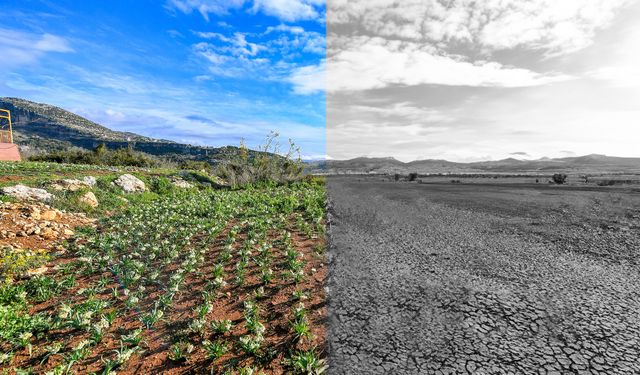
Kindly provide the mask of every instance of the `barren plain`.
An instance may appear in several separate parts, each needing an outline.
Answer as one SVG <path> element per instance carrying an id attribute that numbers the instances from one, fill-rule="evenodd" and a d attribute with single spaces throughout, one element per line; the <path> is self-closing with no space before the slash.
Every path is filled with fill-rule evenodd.
<path id="1" fill-rule="evenodd" d="M 354 177 L 329 177 L 327 181 L 330 231 L 329 317 L 328 334 L 330 371 L 334 374 L 621 374 L 640 374 L 640 189 L 632 187 L 564 186 L 498 183 L 488 184 L 417 183 L 382 181 L 378 178 Z"/>

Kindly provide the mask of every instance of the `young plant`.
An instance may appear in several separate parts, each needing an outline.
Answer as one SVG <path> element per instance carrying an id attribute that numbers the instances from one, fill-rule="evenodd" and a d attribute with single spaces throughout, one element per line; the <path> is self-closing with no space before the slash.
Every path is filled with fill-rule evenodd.
<path id="1" fill-rule="evenodd" d="M 265 326 L 258 320 L 257 316 L 248 316 L 247 318 L 246 316 L 246 321 L 245 326 L 250 333 L 258 335 L 262 335 L 265 331 Z"/>
<path id="2" fill-rule="evenodd" d="M 288 365 L 292 368 L 294 374 L 319 375 L 324 374 L 327 368 L 325 360 L 318 357 L 313 349 L 306 351 L 300 351 L 295 353 L 289 358 L 284 363 Z"/>
<path id="3" fill-rule="evenodd" d="M 140 346 L 139 345 L 142 339 L 142 333 L 143 331 L 141 327 L 130 332 L 129 334 L 122 336 L 122 342 L 134 347 Z"/>
<path id="4" fill-rule="evenodd" d="M 230 331 L 233 326 L 233 324 L 231 320 L 215 320 L 211 322 L 211 327 L 213 331 L 219 334 L 223 334 Z"/>
<path id="5" fill-rule="evenodd" d="M 264 338 L 261 336 L 252 336 L 246 335 L 239 338 L 239 346 L 246 354 L 253 355 L 257 353 L 260 349 Z"/>
<path id="6" fill-rule="evenodd" d="M 164 314 L 163 311 L 156 306 L 149 314 L 143 315 L 140 319 L 147 329 L 151 328 L 154 325 L 162 318 Z"/>
<path id="7" fill-rule="evenodd" d="M 290 323 L 293 332 L 295 336 L 296 340 L 301 340 L 307 338 L 311 338 L 312 334 L 307 319 L 307 312 L 303 303 L 299 303 L 298 306 L 293 308 L 293 315 L 294 319 Z"/>
<path id="8" fill-rule="evenodd" d="M 254 297 L 257 299 L 261 299 L 265 298 L 265 291 L 264 286 L 259 286 L 254 292 Z"/>
<path id="9" fill-rule="evenodd" d="M 189 325 L 189 331 L 200 335 L 204 335 L 205 330 L 206 326 L 206 320 L 203 318 L 199 319 L 193 319 Z"/>
<path id="10" fill-rule="evenodd" d="M 215 360 L 223 356 L 228 350 L 228 346 L 220 341 L 216 341 L 212 342 L 208 340 L 203 340 L 202 344 L 207 353 L 207 357 L 212 360 Z"/>
<path id="11" fill-rule="evenodd" d="M 305 338 L 309 338 L 312 337 L 312 334 L 309 326 L 306 320 L 302 319 L 304 320 L 296 320 L 291 322 L 291 324 L 292 330 L 295 336 L 296 340 L 301 340 Z"/>
<path id="12" fill-rule="evenodd" d="M 216 290 L 220 289 L 226 286 L 227 284 L 225 280 L 224 280 L 222 276 L 221 276 L 214 278 L 209 284 L 211 288 L 211 289 Z"/>
<path id="13" fill-rule="evenodd" d="M 212 273 L 214 278 L 222 278 L 224 275 L 224 265 L 220 263 L 214 266 L 213 271 Z"/>
<path id="14" fill-rule="evenodd" d="M 308 299 L 308 295 L 302 290 L 298 289 L 299 290 L 295 290 L 292 294 L 292 299 L 295 301 L 300 301 Z"/>
<path id="15" fill-rule="evenodd" d="M 120 349 L 114 350 L 112 351 L 115 353 L 115 357 L 111 359 L 105 361 L 103 360 L 104 363 L 103 374 L 112 374 L 114 369 L 119 367 L 129 360 L 134 353 L 138 350 L 138 347 L 125 348 L 122 341 L 120 343 Z"/>
<path id="16" fill-rule="evenodd" d="M 185 342 L 181 341 L 176 343 L 175 343 L 170 347 L 169 352 L 169 359 L 175 362 L 182 362 L 186 361 L 188 355 L 194 350 L 194 346 L 190 343 Z"/>
<path id="17" fill-rule="evenodd" d="M 264 373 L 253 367 L 249 366 L 247 366 L 240 368 L 238 371 L 238 375 L 264 375 Z"/>
<path id="18" fill-rule="evenodd" d="M 271 268 L 267 268 L 267 269 L 262 270 L 261 277 L 262 282 L 266 285 L 270 283 L 273 279 L 274 276 L 273 271 Z"/>

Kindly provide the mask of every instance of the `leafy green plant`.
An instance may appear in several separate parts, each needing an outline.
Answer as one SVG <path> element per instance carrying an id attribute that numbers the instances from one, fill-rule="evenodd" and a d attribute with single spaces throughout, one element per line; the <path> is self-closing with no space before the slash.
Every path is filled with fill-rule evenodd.
<path id="1" fill-rule="evenodd" d="M 213 331 L 219 334 L 223 334 L 230 331 L 233 326 L 233 324 L 231 320 L 226 319 L 224 320 L 215 320 L 210 323 L 211 327 Z"/>
<path id="2" fill-rule="evenodd" d="M 221 278 L 224 276 L 224 264 L 219 263 L 219 264 L 214 265 L 213 272 L 212 272 L 214 279 Z"/>
<path id="3" fill-rule="evenodd" d="M 238 375 L 260 375 L 265 374 L 254 367 L 248 366 L 244 366 L 238 370 Z"/>
<path id="4" fill-rule="evenodd" d="M 125 335 L 123 335 L 121 339 L 123 343 L 125 343 L 131 346 L 135 347 L 139 346 L 140 343 L 142 339 L 142 334 L 143 330 L 140 328 L 138 328 Z"/>
<path id="5" fill-rule="evenodd" d="M 214 360 L 219 358 L 223 356 L 228 350 L 228 346 L 220 341 L 216 341 L 212 342 L 208 340 L 204 340 L 202 343 L 204 349 L 206 350 L 208 358 Z"/>
<path id="6" fill-rule="evenodd" d="M 299 351 L 291 355 L 284 363 L 290 366 L 295 374 L 300 374 L 317 375 L 324 374 L 327 368 L 325 360 L 318 357 L 314 350 L 310 350 L 306 351 Z"/>
<path id="7" fill-rule="evenodd" d="M 306 338 L 310 338 L 312 335 L 310 328 L 306 320 L 296 320 L 292 322 L 291 321 L 292 330 L 297 340 L 305 339 Z"/>
<path id="8" fill-rule="evenodd" d="M 182 362 L 186 361 L 188 355 L 194 350 L 194 346 L 190 343 L 182 341 L 175 343 L 170 347 L 169 352 L 169 359 L 176 362 Z"/>
<path id="9" fill-rule="evenodd" d="M 248 335 L 240 337 L 239 342 L 239 346 L 246 354 L 253 355 L 257 353 L 260 349 L 264 340 L 263 336 L 253 336 Z"/>
<path id="10" fill-rule="evenodd" d="M 300 301 L 308 299 L 308 295 L 302 290 L 298 289 L 299 290 L 295 290 L 292 294 L 292 299 L 295 301 Z"/>
<path id="11" fill-rule="evenodd" d="M 257 317 L 252 316 L 248 316 L 246 320 L 245 326 L 250 333 L 258 335 L 262 335 L 266 329 L 264 325 L 259 321 Z"/>

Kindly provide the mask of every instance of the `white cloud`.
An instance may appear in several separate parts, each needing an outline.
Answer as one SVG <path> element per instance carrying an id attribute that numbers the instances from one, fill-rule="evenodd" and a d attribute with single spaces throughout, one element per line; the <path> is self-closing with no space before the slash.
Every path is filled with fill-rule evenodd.
<path id="1" fill-rule="evenodd" d="M 262 11 L 268 15 L 274 16 L 282 20 L 289 21 L 307 20 L 316 19 L 321 17 L 318 11 L 319 8 L 325 1 L 311 0 L 254 0 L 253 10 L 258 11 Z"/>
<path id="2" fill-rule="evenodd" d="M 281 24 L 277 26 L 268 27 L 263 33 L 251 34 L 237 32 L 230 36 L 215 32 L 194 32 L 195 36 L 209 40 L 192 45 L 194 53 L 207 60 L 209 72 L 214 75 L 233 77 L 253 77 L 257 79 L 278 81 L 292 84 L 295 93 L 303 95 L 311 94 L 324 90 L 325 86 L 325 63 L 305 66 L 296 61 L 302 52 L 324 55 L 326 48 L 326 40 L 323 34 L 312 31 L 307 31 L 301 27 Z"/>
<path id="3" fill-rule="evenodd" d="M 569 79 L 567 75 L 555 74 L 541 74 L 527 69 L 505 66 L 496 62 L 470 62 L 458 56 L 439 54 L 437 50 L 431 47 L 412 42 L 391 41 L 380 38 L 360 37 L 356 38 L 350 37 L 346 43 L 342 43 L 342 47 L 328 58 L 328 91 L 379 89 L 393 85 L 401 85 L 410 86 L 424 84 L 433 84 L 459 86 L 505 87 L 520 87 L 541 85 Z"/>
<path id="4" fill-rule="evenodd" d="M 361 116 L 367 114 L 371 114 L 380 117 L 397 117 L 416 122 L 428 123 L 439 122 L 439 123 L 452 121 L 454 119 L 449 115 L 447 115 L 440 111 L 430 108 L 424 108 L 413 105 L 408 102 L 398 102 L 383 106 L 357 105 L 350 106 L 348 110 L 353 113 L 357 113 Z"/>
<path id="5" fill-rule="evenodd" d="M 247 41 L 248 34 L 244 33 L 236 32 L 229 36 L 213 32 L 194 32 L 195 35 L 205 39 L 214 40 L 216 42 L 200 42 L 193 45 L 192 48 L 195 54 L 203 58 L 208 62 L 210 73 L 221 76 L 240 76 L 244 75 L 248 77 L 263 73 L 271 69 L 271 60 L 264 55 L 272 51 L 268 45 Z"/>
<path id="6" fill-rule="evenodd" d="M 187 14 L 197 11 L 208 21 L 209 19 L 209 14 L 221 15 L 225 15 L 232 9 L 242 8 L 246 0 L 168 0 L 166 6 L 171 9 L 176 9 Z"/>
<path id="7" fill-rule="evenodd" d="M 446 43 L 455 42 L 472 44 L 490 51 L 520 47 L 535 50 L 542 50 L 549 55 L 559 55 L 573 52 L 591 44 L 596 31 L 609 25 L 618 11 L 634 0 L 488 0 L 484 1 L 468 0 L 456 0 L 445 2 L 437 0 L 405 0 L 401 2 L 393 0 L 333 0 L 327 21 L 331 24 L 342 24 L 357 23 L 369 33 L 380 36 L 435 43 L 442 42 Z"/>
<path id="8" fill-rule="evenodd" d="M 303 52 L 312 53 L 320 55 L 325 55 L 326 51 L 326 39 L 324 35 L 320 33 L 312 31 L 307 31 L 300 27 L 293 27 L 281 25 L 275 28 L 271 27 L 266 30 L 265 35 L 271 34 L 275 31 L 279 31 L 281 35 L 271 41 L 270 44 L 279 49 L 282 54 L 285 55 L 293 53 Z"/>
<path id="9" fill-rule="evenodd" d="M 325 0 L 217 0 L 168 0 L 166 6 L 170 9 L 175 9 L 187 14 L 197 10 L 208 22 L 210 14 L 221 15 L 227 14 L 230 10 L 242 8 L 249 3 L 248 9 L 254 12 L 261 12 L 267 15 L 273 16 L 284 21 L 292 21 L 322 19 L 321 9 L 323 8 Z"/>
<path id="10" fill-rule="evenodd" d="M 194 79 L 197 82 L 202 82 L 209 81 L 213 79 L 214 78 L 208 75 L 197 75 L 199 76 L 195 76 Z"/>
<path id="11" fill-rule="evenodd" d="M 48 53 L 68 53 L 74 51 L 67 40 L 61 37 L 47 33 L 43 34 L 36 34 L 7 29 L 0 28 L 0 51 L 2 51 L 2 58 L 0 58 L 0 66 L 17 66 L 23 64 L 29 64 L 37 61 Z"/>
<path id="12" fill-rule="evenodd" d="M 326 86 L 326 64 L 324 61 L 317 65 L 312 65 L 301 67 L 294 69 L 289 78 L 289 82 L 293 84 L 295 93 L 305 95 L 318 93 L 324 91 Z"/>
<path id="13" fill-rule="evenodd" d="M 248 48 L 244 47 L 221 47 L 214 44 L 203 42 L 195 44 L 192 48 L 195 54 L 205 59 L 208 63 L 209 72 L 216 75 L 222 76 L 233 77 L 244 76 L 249 77 L 271 69 L 271 62 L 268 58 L 256 56 L 261 49 L 257 46 Z"/>
<path id="14" fill-rule="evenodd" d="M 40 51 L 49 52 L 73 52 L 73 50 L 65 39 L 54 35 L 49 34 L 45 34 L 34 44 L 33 48 Z"/>
<path id="15" fill-rule="evenodd" d="M 282 24 L 281 24 L 277 26 L 269 26 L 265 32 L 266 35 L 275 31 L 282 32 L 288 32 L 294 34 L 301 34 L 305 33 L 305 29 L 299 26 L 294 26 Z"/>

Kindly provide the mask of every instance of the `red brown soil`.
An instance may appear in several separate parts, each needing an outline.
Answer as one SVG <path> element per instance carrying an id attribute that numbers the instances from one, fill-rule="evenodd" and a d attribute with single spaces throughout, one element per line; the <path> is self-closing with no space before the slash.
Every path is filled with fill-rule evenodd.
<path id="1" fill-rule="evenodd" d="M 19 176 L 12 175 L 8 176 L 0 176 L 0 183 L 15 182 L 23 180 L 24 178 L 23 176 Z"/>

